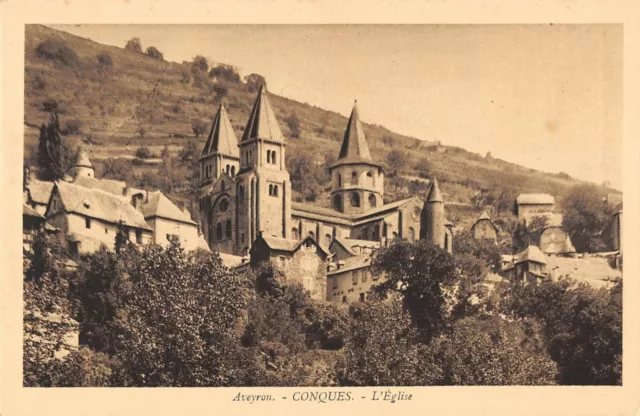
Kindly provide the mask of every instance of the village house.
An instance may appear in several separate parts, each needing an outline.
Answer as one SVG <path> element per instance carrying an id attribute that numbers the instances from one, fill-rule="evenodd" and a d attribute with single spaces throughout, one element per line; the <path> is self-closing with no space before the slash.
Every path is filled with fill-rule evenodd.
<path id="1" fill-rule="evenodd" d="M 525 250 L 513 256 L 512 260 L 501 268 L 500 275 L 511 281 L 518 281 L 531 282 L 548 277 L 547 264 L 547 258 L 537 246 L 529 245 Z"/>
<path id="2" fill-rule="evenodd" d="M 368 241 L 381 247 L 396 238 L 416 241 L 421 238 L 429 240 L 451 253 L 452 247 L 452 225 L 446 221 L 444 214 L 444 200 L 435 179 L 426 202 L 415 197 L 384 204 L 384 168 L 371 157 L 356 102 L 351 112 L 338 158 L 330 167 L 333 188 L 331 192 L 332 208 L 327 208 L 305 203 L 292 203 L 291 198 L 291 181 L 285 165 L 286 143 L 275 116 L 266 90 L 261 86 L 240 141 L 238 141 L 224 106 L 219 107 L 199 160 L 198 173 L 200 188 L 199 205 L 202 230 L 210 248 L 215 251 L 240 256 L 251 254 L 251 263 L 273 257 L 260 252 L 278 253 L 276 257 L 291 257 L 300 247 L 300 243 L 310 238 L 320 250 L 329 250 L 335 240 L 345 241 L 350 240 Z M 338 244 L 332 246 L 337 250 L 347 249 Z M 258 248 L 252 248 L 260 235 Z"/>
<path id="3" fill-rule="evenodd" d="M 44 230 L 46 219 L 32 208 L 29 205 L 23 204 L 23 252 L 27 253 L 32 251 L 33 241 L 36 234 Z"/>
<path id="4" fill-rule="evenodd" d="M 571 256 L 577 254 L 569 236 L 561 227 L 556 225 L 557 226 L 550 226 L 545 228 L 540 235 L 539 242 L 539 247 L 544 254 L 552 256 Z"/>
<path id="5" fill-rule="evenodd" d="M 548 220 L 548 225 L 560 225 L 562 222 L 562 215 L 555 211 L 555 200 L 553 196 L 548 194 L 541 193 L 537 194 L 521 194 L 517 197 L 515 205 L 515 214 L 519 220 L 529 223 L 534 217 L 546 217 Z"/>
<path id="6" fill-rule="evenodd" d="M 497 227 L 493 222 L 486 210 L 482 214 L 475 222 L 472 226 L 471 229 L 474 239 L 479 240 L 486 239 L 490 240 L 497 241 L 498 231 L 499 231 Z"/>

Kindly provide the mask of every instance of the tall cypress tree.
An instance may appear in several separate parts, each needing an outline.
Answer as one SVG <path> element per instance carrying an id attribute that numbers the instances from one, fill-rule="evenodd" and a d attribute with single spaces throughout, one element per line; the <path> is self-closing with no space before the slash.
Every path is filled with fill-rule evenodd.
<path id="1" fill-rule="evenodd" d="M 47 126 L 43 123 L 40 130 L 38 154 L 39 172 L 40 179 L 54 181 L 62 178 L 71 166 L 73 157 L 72 153 L 62 139 L 58 113 L 53 113 Z"/>

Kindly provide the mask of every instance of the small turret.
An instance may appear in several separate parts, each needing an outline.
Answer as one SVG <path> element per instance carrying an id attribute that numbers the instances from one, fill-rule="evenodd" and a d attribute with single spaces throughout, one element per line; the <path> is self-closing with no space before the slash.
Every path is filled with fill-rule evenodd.
<path id="1" fill-rule="evenodd" d="M 436 179 L 434 178 L 432 185 L 424 205 L 421 221 L 421 238 L 431 242 L 442 248 L 445 248 L 445 236 L 444 201 Z"/>
<path id="2" fill-rule="evenodd" d="M 84 149 L 80 148 L 78 151 L 75 166 L 75 179 L 82 177 L 94 177 L 94 168 L 90 160 L 88 155 Z"/>

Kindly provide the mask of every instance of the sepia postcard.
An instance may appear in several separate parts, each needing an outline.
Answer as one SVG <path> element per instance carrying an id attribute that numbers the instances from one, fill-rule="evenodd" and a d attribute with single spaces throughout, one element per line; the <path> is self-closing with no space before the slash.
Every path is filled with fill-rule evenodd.
<path id="1" fill-rule="evenodd" d="M 638 236 L 640 22 L 637 3 L 557 0 L 517 6 L 504 2 L 455 1 L 354 3 L 285 1 L 261 2 L 98 2 L 68 1 L 0 2 L 2 14 L 2 183 L 4 187 L 0 413 L 4 415 L 224 414 L 343 413 L 634 415 L 640 411 Z"/>

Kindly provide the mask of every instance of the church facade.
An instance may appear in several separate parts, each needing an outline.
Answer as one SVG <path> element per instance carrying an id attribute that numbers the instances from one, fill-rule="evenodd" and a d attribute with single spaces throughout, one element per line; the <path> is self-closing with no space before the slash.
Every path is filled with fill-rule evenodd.
<path id="1" fill-rule="evenodd" d="M 210 248 L 215 251 L 237 255 L 253 254 L 252 246 L 258 238 L 290 241 L 292 246 L 310 237 L 323 250 L 328 252 L 333 240 L 357 240 L 374 242 L 381 247 L 396 238 L 414 241 L 420 238 L 428 239 L 451 252 L 451 230 L 445 219 L 443 198 L 435 179 L 426 202 L 416 197 L 384 204 L 384 168 L 371 157 L 356 103 L 351 112 L 338 158 L 330 168 L 333 186 L 331 194 L 332 208 L 327 208 L 305 203 L 292 203 L 290 178 L 285 164 L 286 144 L 265 89 L 261 87 L 240 141 L 235 134 L 224 106 L 219 107 L 199 161 L 198 173 L 200 189 L 199 204 L 202 231 Z"/>

